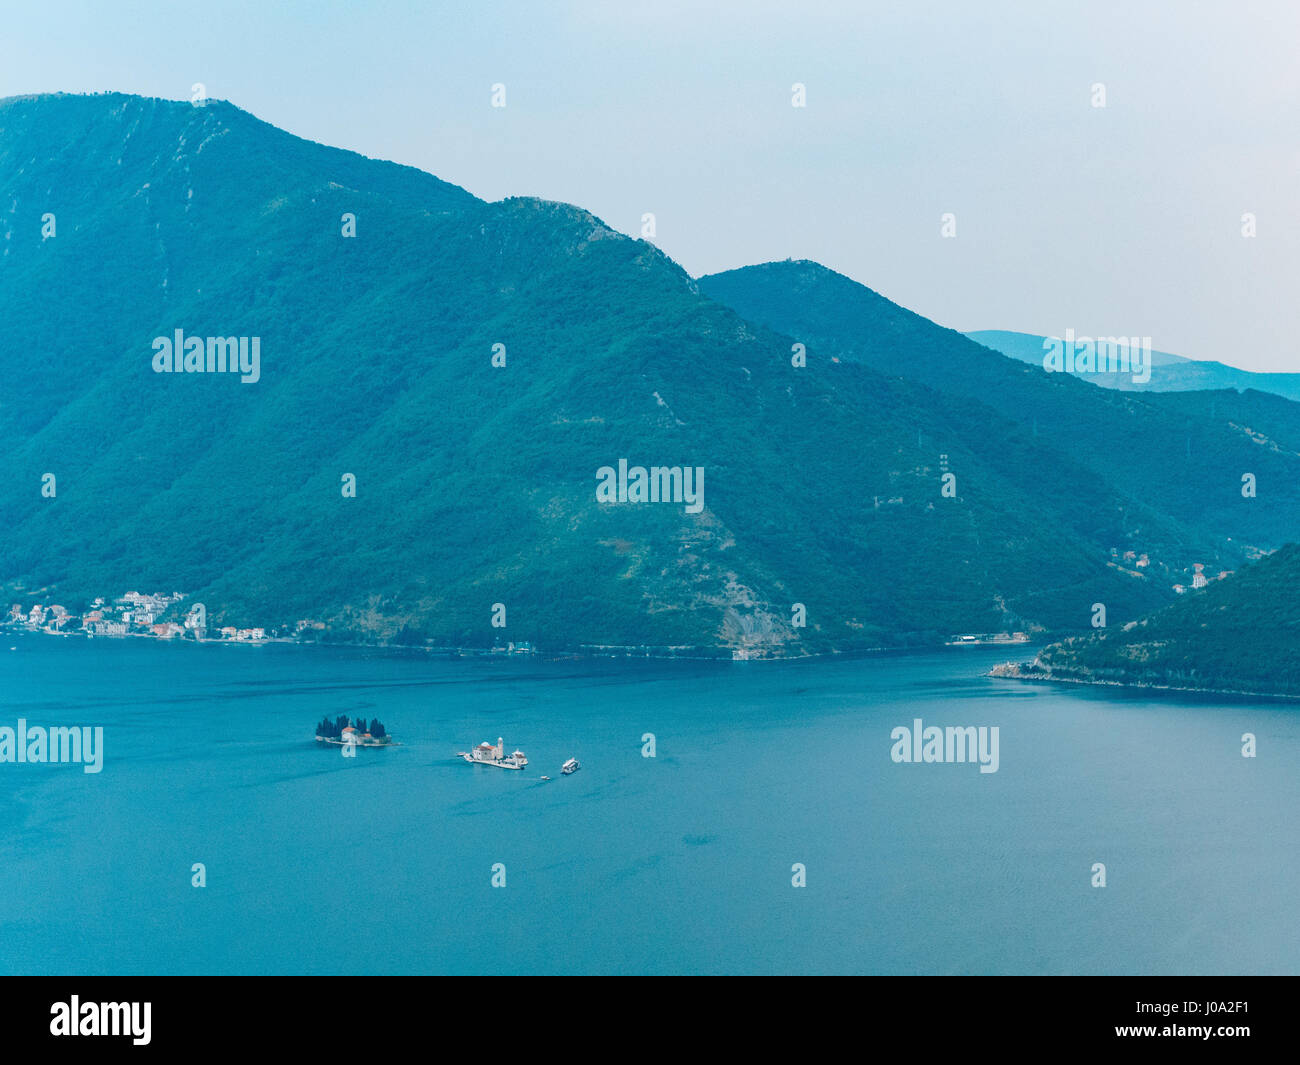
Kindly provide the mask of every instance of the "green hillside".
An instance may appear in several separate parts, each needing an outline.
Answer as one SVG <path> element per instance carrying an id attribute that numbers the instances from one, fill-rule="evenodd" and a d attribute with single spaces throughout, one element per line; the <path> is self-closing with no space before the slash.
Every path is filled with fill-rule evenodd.
<path id="1" fill-rule="evenodd" d="M 295 139 L 228 104 L 189 105 L 112 94 L 0 100 L 0 232 L 0 432 L 8 476 L 0 480 L 0 591 L 7 603 L 60 602 L 73 609 L 125 591 L 182 591 L 217 624 L 291 627 L 302 618 L 324 623 L 323 638 L 487 646 L 498 640 L 530 640 L 548 651 L 597 644 L 794 654 L 937 642 L 959 632 L 1083 629 L 1097 600 L 1120 622 L 1168 603 L 1175 578 L 1194 562 L 1235 568 L 1247 546 L 1281 543 L 1300 490 L 1300 457 L 1212 414 L 1046 378 L 855 286 L 842 307 L 838 291 L 789 293 L 778 283 L 738 310 L 723 305 L 715 278 L 697 283 L 652 245 L 621 236 L 578 207 L 522 198 L 486 203 L 425 173 Z M 626 457 L 631 464 L 702 467 L 705 506 L 597 502 L 597 470 Z M 153 372 L 153 341 L 179 329 L 192 336 L 260 337 L 260 376 Z M 1260 475 L 1259 499 L 1233 503 L 1242 468 Z M 1145 573 L 1122 561 L 1126 548 L 1153 555 Z M 792 366 L 793 341 L 809 343 L 808 366 Z M 1280 433 L 1292 434 L 1293 415 L 1272 411 Z M 790 626 L 794 603 L 806 606 L 807 627 Z M 506 604 L 506 627 L 492 627 L 493 603 Z M 343 215 L 356 215 L 356 238 L 341 236 Z M 55 214 L 58 234 L 42 238 L 45 214 Z M 44 474 L 56 474 L 57 494 L 42 496 Z M 340 491 L 345 473 L 356 477 L 355 499 Z M 800 264 L 817 284 L 835 274 Z M 491 365 L 496 344 L 506 346 L 506 366 Z M 953 496 L 941 494 L 945 471 L 956 476 Z"/>
<path id="2" fill-rule="evenodd" d="M 1296 609 L 1295 589 L 1300 582 L 1300 545 L 1291 545 L 1231 576 L 1187 595 L 1173 605 L 1123 629 L 1085 638 L 1073 638 L 1043 649 L 1026 675 L 1057 679 L 1160 685 L 1184 688 L 1300 696 L 1300 613 Z"/>
<path id="3" fill-rule="evenodd" d="M 1281 442 L 1255 424 L 1300 426 L 1300 405 L 1259 393 L 1121 393 L 1008 358 L 898 306 L 864 286 L 815 263 L 787 261 L 748 267 L 700 279 L 701 290 L 746 317 L 804 341 L 812 353 L 855 361 L 951 395 L 974 400 L 1023 426 L 1115 487 L 1118 491 L 1220 541 L 1273 548 L 1300 536 L 1300 434 L 1289 429 Z M 1043 493 L 1065 494 L 1076 490 L 1066 469 L 1041 485 Z M 1242 496 L 1242 476 L 1252 472 L 1258 487 L 1254 498 Z"/>

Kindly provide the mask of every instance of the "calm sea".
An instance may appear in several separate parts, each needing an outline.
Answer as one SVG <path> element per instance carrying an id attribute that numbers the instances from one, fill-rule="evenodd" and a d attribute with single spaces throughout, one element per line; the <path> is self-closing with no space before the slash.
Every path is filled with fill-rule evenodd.
<path id="1" fill-rule="evenodd" d="M 982 676 L 994 662 L 1026 653 L 984 648 L 852 660 L 719 664 L 636 661 L 434 660 L 415 654 L 279 646 L 245 647 L 7 635 L 0 638 L 0 724 L 103 726 L 104 770 L 93 776 L 74 766 L 0 764 L 0 971 L 7 973 L 1300 973 L 1300 832 L 1300 707 L 1027 685 Z M 890 731 L 919 717 L 924 724 L 999 727 L 999 771 L 985 774 L 974 764 L 894 764 Z M 347 758 L 312 741 L 316 721 L 337 714 L 378 716 L 403 746 Z M 464 764 L 454 753 L 499 736 L 531 759 L 523 773 Z M 1241 757 L 1244 732 L 1257 736 L 1258 757 Z M 1107 886 L 1091 887 L 1094 863 L 1105 863 Z M 568 778 L 558 768 L 573 755 L 584 767 Z M 206 867 L 206 887 L 191 886 L 195 862 Z M 795 863 L 805 866 L 806 887 L 792 887 Z M 644 735 L 653 733 L 656 757 L 643 757 Z"/>

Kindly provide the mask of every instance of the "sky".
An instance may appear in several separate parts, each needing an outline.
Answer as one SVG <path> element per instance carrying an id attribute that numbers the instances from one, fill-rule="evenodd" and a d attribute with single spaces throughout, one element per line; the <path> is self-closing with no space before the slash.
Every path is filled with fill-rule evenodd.
<path id="1" fill-rule="evenodd" d="M 419 167 L 489 200 L 524 194 L 579 204 L 621 232 L 640 237 L 643 214 L 655 215 L 654 242 L 694 276 L 784 258 L 815 259 L 948 327 L 1065 335 L 1150 337 L 1153 349 L 1264 371 L 1300 371 L 1300 5 L 1288 0 L 1203 3 L 1196 0 L 873 2 L 685 0 L 437 3 L 300 0 L 196 3 L 80 0 L 0 1 L 0 96 L 42 92 L 123 91 L 188 101 L 194 84 L 298 136 Z M 805 85 L 806 107 L 791 106 L 794 84 Z M 505 85 L 505 107 L 491 106 L 496 84 Z M 955 215 L 955 236 L 942 236 L 945 214 Z"/>

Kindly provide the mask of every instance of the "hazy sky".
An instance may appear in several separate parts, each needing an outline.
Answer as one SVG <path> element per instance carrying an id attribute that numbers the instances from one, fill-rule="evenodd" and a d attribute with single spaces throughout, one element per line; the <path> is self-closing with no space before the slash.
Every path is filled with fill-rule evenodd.
<path id="1" fill-rule="evenodd" d="M 638 236 L 643 212 L 656 214 L 657 244 L 694 275 L 785 257 L 816 259 L 951 328 L 1151 337 L 1153 348 L 1255 369 L 1300 371 L 1300 5 L 1292 2 L 1074 2 L 818 3 L 811 0 L 516 2 L 158 2 L 46 0 L 39 4 L 0 0 L 0 93 L 115 90 L 187 100 L 193 83 L 299 136 L 418 166 L 487 199 L 529 194 L 579 204 L 620 230 Z M 956 214 L 956 238 L 939 235 L 944 212 Z M 790 106 L 794 82 L 806 84 L 807 107 Z M 507 107 L 491 107 L 490 88 L 504 82 Z M 1242 238 L 1245 212 L 1256 216 L 1257 237 Z M 1106 107 L 1092 107 L 1093 83 L 1105 84 Z"/>

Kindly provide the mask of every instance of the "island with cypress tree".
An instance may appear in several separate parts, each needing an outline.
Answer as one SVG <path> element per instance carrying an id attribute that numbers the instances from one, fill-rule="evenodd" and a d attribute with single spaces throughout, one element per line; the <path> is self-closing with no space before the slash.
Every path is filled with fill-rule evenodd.
<path id="1" fill-rule="evenodd" d="M 327 716 L 317 725 L 315 738 L 318 742 L 343 746 L 381 747 L 398 745 L 387 732 L 383 724 L 376 718 L 372 719 L 368 727 L 364 718 L 358 718 L 351 722 L 346 715 L 340 715 L 332 721 Z"/>

